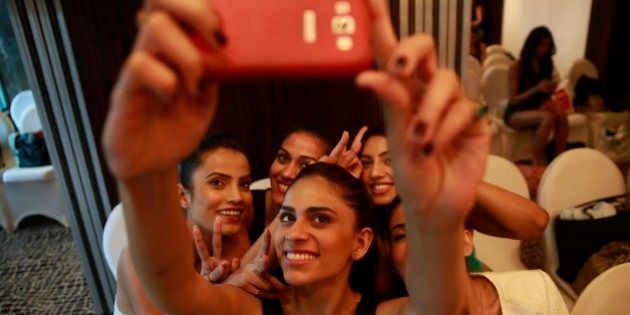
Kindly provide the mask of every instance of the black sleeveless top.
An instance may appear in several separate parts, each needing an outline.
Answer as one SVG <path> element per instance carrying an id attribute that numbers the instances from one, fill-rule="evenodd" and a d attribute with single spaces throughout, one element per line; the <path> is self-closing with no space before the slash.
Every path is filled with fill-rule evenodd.
<path id="1" fill-rule="evenodd" d="M 355 313 L 357 315 L 374 315 L 376 311 L 377 305 L 374 299 L 370 299 L 366 297 L 362 297 L 357 306 Z M 272 300 L 268 299 L 264 299 L 260 299 L 262 306 L 264 315 L 282 315 L 283 313 L 281 305 L 279 300 L 275 299 Z"/>
<path id="2" fill-rule="evenodd" d="M 518 111 L 531 110 L 539 110 L 545 100 L 549 99 L 552 94 L 550 93 L 536 93 L 523 102 L 517 105 L 509 103 L 504 116 L 504 121 L 508 122 L 512 114 Z M 547 74 L 542 71 L 536 72 L 531 71 L 527 73 L 522 73 L 522 64 L 521 67 L 521 72 L 518 78 L 517 94 L 521 94 L 537 84 L 544 79 L 552 79 L 552 73 Z"/>

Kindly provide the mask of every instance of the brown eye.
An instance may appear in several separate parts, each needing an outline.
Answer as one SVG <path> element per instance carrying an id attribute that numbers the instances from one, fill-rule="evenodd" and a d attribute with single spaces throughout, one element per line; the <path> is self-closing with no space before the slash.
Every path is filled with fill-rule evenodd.
<path id="1" fill-rule="evenodd" d="M 288 163 L 290 160 L 289 156 L 285 153 L 283 152 L 279 152 L 276 157 L 276 159 L 279 163 L 284 164 Z"/>
<path id="2" fill-rule="evenodd" d="M 367 168 L 372 166 L 373 165 L 373 161 L 370 159 L 364 158 L 360 160 L 362 161 L 361 162 L 364 168 Z"/>
<path id="3" fill-rule="evenodd" d="M 225 187 L 225 182 L 219 179 L 211 179 L 207 182 L 212 188 L 219 189 Z"/>
<path id="4" fill-rule="evenodd" d="M 242 189 L 249 190 L 251 183 L 251 182 L 249 179 L 248 181 L 244 181 L 240 183 L 240 186 Z"/>

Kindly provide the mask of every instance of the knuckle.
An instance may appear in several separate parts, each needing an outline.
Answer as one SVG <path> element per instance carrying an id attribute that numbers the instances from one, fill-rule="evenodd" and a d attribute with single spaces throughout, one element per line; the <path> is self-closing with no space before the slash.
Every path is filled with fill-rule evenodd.
<path id="1" fill-rule="evenodd" d="M 166 24 L 171 22 L 171 19 L 169 15 L 162 11 L 159 10 L 151 12 L 146 18 L 145 27 L 148 31 L 156 31 L 162 29 L 162 27 Z"/>
<path id="2" fill-rule="evenodd" d="M 137 50 L 139 51 L 134 51 L 129 57 L 127 63 L 127 67 L 131 73 L 136 74 L 141 73 L 147 67 L 148 63 L 148 58 L 147 54 L 143 51 L 141 50 Z"/>

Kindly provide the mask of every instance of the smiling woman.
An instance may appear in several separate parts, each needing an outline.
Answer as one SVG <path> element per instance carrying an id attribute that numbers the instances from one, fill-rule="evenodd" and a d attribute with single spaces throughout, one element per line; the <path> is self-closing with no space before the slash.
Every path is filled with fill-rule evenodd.
<path id="1" fill-rule="evenodd" d="M 253 216 L 252 197 L 249 187 L 251 180 L 249 163 L 243 148 L 229 136 L 224 134 L 214 134 L 206 137 L 195 151 L 179 163 L 179 182 L 178 186 L 180 206 L 184 211 L 189 226 L 203 249 L 212 248 L 213 251 L 207 254 L 219 260 L 227 259 L 230 263 L 222 271 L 223 276 L 238 267 L 237 261 L 244 255 L 250 245 L 248 230 Z M 137 273 L 126 248 L 118 263 L 118 306 L 124 314 L 147 313 L 160 313 L 148 299 L 137 277 Z M 195 270 L 211 272 L 214 267 L 203 266 L 208 258 L 195 255 Z M 204 275 L 207 279 L 212 280 L 217 275 Z"/>

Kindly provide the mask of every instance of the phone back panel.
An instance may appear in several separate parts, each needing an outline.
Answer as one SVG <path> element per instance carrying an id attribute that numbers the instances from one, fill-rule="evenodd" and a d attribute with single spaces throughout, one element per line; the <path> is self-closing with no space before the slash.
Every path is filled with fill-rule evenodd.
<path id="1" fill-rule="evenodd" d="M 213 4 L 221 14 L 223 21 L 223 28 L 228 40 L 226 46 L 218 49 L 215 53 L 206 55 L 206 64 L 210 75 L 221 78 L 235 78 L 269 76 L 287 76 L 291 77 L 314 76 L 324 77 L 331 76 L 349 76 L 372 66 L 373 60 L 372 56 L 369 9 L 364 0 L 333 1 L 329 0 L 214 0 Z M 205 51 L 213 50 L 199 38 L 195 38 L 195 42 Z"/>

